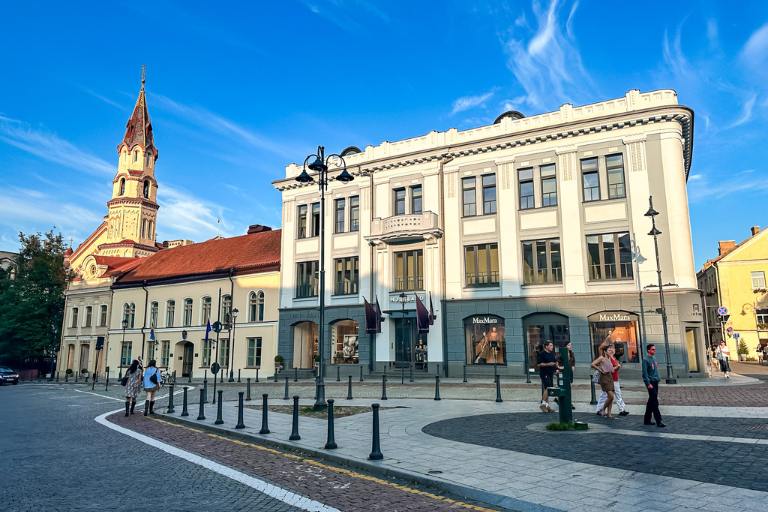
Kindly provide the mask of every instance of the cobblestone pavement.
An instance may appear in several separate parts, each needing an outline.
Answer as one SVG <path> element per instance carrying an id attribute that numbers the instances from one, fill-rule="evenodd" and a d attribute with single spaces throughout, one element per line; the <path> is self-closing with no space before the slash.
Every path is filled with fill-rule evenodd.
<path id="1" fill-rule="evenodd" d="M 556 420 L 556 416 L 531 413 L 482 415 L 445 420 L 427 425 L 422 429 L 425 433 L 438 437 L 471 444 L 604 466 L 626 470 L 756 490 L 768 489 L 768 475 L 765 470 L 768 453 L 768 445 L 749 444 L 624 435 L 610 432 L 616 428 L 655 433 L 662 431 L 654 426 L 641 426 L 636 415 L 610 420 L 587 414 L 576 414 L 575 418 L 603 428 L 591 433 L 553 433 L 528 426 Z M 663 430 L 664 434 L 696 434 L 714 436 L 768 439 L 768 426 L 765 419 L 739 418 L 697 418 L 671 417 L 666 420 L 668 427 Z"/>
<path id="2" fill-rule="evenodd" d="M 10 511 L 134 511 L 150 501 L 152 510 L 191 511 L 220 510 L 225 503 L 226 510 L 291 511 L 295 509 L 235 481 L 121 435 L 94 422 L 94 416 L 120 406 L 119 402 L 82 393 L 75 393 L 67 387 L 22 384 L 18 386 L 4 386 L 0 388 L 0 453 L 2 457 L 0 468 L 0 508 Z"/>

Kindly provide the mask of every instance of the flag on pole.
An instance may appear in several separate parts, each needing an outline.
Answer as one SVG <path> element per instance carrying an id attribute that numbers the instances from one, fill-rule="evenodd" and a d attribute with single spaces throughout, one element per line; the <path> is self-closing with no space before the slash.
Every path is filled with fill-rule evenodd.
<path id="1" fill-rule="evenodd" d="M 416 306 L 417 328 L 419 333 L 429 333 L 430 318 L 430 314 L 429 312 L 419 297 L 418 294 L 414 294 L 416 299 Z"/>
<path id="2" fill-rule="evenodd" d="M 209 333 L 210 333 L 212 329 L 211 324 L 209 319 L 206 326 L 205 337 L 205 341 L 207 342 L 209 338 Z"/>
<path id="3" fill-rule="evenodd" d="M 155 336 L 154 330 L 152 327 L 150 330 L 149 336 L 149 340 L 153 342 L 156 341 Z"/>
<path id="4" fill-rule="evenodd" d="M 436 319 L 436 315 L 434 314 L 431 291 L 430 293 L 429 298 L 430 305 L 429 308 L 429 325 L 434 325 L 434 320 Z"/>

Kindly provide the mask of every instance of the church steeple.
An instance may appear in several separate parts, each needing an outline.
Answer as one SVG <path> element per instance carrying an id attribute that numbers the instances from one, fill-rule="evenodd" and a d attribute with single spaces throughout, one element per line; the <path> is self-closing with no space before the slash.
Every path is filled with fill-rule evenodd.
<path id="1" fill-rule="evenodd" d="M 118 152 L 125 148 L 130 152 L 138 147 L 144 152 L 155 149 L 151 122 L 147 107 L 145 91 L 146 73 L 146 68 L 142 65 L 142 73 L 141 86 L 139 94 L 131 116 L 128 121 L 122 142 L 118 146 Z M 157 151 L 153 151 L 154 159 L 157 159 Z"/>

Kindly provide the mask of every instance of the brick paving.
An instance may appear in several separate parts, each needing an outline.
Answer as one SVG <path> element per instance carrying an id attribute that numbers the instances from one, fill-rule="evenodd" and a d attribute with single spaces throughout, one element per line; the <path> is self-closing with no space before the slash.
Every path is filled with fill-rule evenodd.
<path id="1" fill-rule="evenodd" d="M 663 381 L 660 386 L 659 399 L 662 405 L 712 406 L 727 407 L 768 407 L 768 383 L 737 385 L 687 387 L 666 385 Z M 646 397 L 641 396 L 644 389 L 638 386 L 622 386 L 622 391 L 629 391 L 636 392 L 641 395 L 624 398 L 626 402 L 632 404 L 645 404 Z"/>
<path id="2" fill-rule="evenodd" d="M 369 476 L 347 469 L 320 462 L 304 455 L 291 453 L 233 439 L 195 428 L 176 424 L 158 418 L 127 417 L 117 414 L 108 419 L 114 423 L 215 461 L 343 511 L 412 511 L 416 512 L 474 510 L 480 511 L 495 509 L 459 501 L 408 485 Z"/>

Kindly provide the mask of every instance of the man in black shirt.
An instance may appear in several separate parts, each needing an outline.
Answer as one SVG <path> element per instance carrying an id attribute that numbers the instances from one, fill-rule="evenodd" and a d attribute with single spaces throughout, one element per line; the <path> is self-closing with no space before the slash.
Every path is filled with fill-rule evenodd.
<path id="1" fill-rule="evenodd" d="M 542 384 L 542 395 L 540 409 L 544 412 L 553 412 L 549 406 L 548 401 L 548 388 L 553 386 L 553 377 L 557 367 L 557 358 L 554 352 L 554 346 L 552 341 L 545 341 L 543 349 L 538 356 L 538 363 L 541 382 Z"/>

